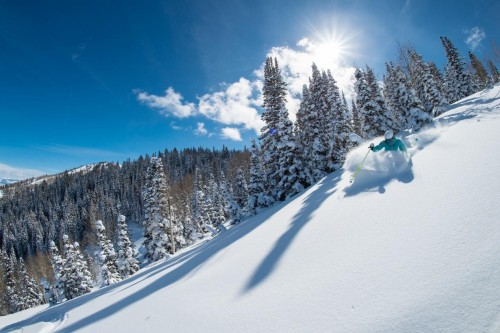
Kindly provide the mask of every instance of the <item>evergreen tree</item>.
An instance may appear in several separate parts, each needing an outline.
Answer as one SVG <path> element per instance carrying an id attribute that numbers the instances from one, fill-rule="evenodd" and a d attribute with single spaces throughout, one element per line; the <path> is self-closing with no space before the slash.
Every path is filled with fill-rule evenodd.
<path id="1" fill-rule="evenodd" d="M 224 200 L 226 209 L 228 211 L 231 224 L 237 224 L 241 221 L 242 215 L 241 208 L 235 200 L 233 194 L 229 185 L 227 182 L 225 176 L 221 170 L 220 186 L 220 190 Z"/>
<path id="2" fill-rule="evenodd" d="M 92 282 L 91 275 L 88 269 L 88 265 L 80 251 L 79 244 L 78 242 L 70 243 L 68 235 L 63 235 L 64 251 L 65 260 L 63 268 L 64 274 L 64 288 L 65 298 L 69 300 L 87 293 L 91 291 L 92 287 Z"/>
<path id="3" fill-rule="evenodd" d="M 293 124 L 288 118 L 288 112 L 285 105 L 286 99 L 286 84 L 283 79 L 276 59 L 268 58 L 265 65 L 264 72 L 263 99 L 264 98 L 262 118 L 266 125 L 261 129 L 260 139 L 266 171 L 266 191 L 271 199 L 278 200 L 283 200 L 288 197 L 297 193 L 304 188 L 305 178 L 303 166 L 293 134 Z"/>
<path id="4" fill-rule="evenodd" d="M 314 106 L 311 101 L 311 99 L 307 85 L 303 85 L 302 99 L 296 116 L 295 129 L 294 129 L 297 147 L 299 149 L 304 168 L 304 173 L 306 176 L 306 182 L 311 185 L 315 181 L 311 170 L 315 170 L 316 166 L 314 165 L 313 148 L 314 135 L 315 129 L 313 128 L 316 124 L 315 120 L 317 116 Z"/>
<path id="5" fill-rule="evenodd" d="M 497 68 L 493 62 L 489 58 L 488 63 L 493 83 L 495 84 L 499 82 L 500 82 L 500 74 Z"/>
<path id="6" fill-rule="evenodd" d="M 50 241 L 50 261 L 53 269 L 54 275 L 54 282 L 52 290 L 46 292 L 46 296 L 51 304 L 62 303 L 65 299 L 65 288 L 64 284 L 66 279 L 66 275 L 64 270 L 65 264 L 65 259 L 61 256 L 57 247 L 54 241 Z"/>
<path id="7" fill-rule="evenodd" d="M 472 68 L 474 71 L 474 81 L 477 86 L 478 90 L 482 90 L 486 88 L 490 83 L 490 78 L 486 70 L 482 64 L 476 56 L 470 51 L 469 52 L 469 56 Z"/>
<path id="8" fill-rule="evenodd" d="M 238 168 L 236 172 L 236 175 L 235 184 L 233 188 L 234 190 L 234 198 L 238 205 L 242 208 L 246 207 L 248 202 L 248 190 L 247 183 L 245 177 L 245 175 L 242 168 Z"/>
<path id="9" fill-rule="evenodd" d="M 432 117 L 423 111 L 423 107 L 414 90 L 409 88 L 409 82 L 402 68 L 398 66 L 395 70 L 395 74 L 396 84 L 394 92 L 394 110 L 395 114 L 399 115 L 400 122 L 398 126 L 400 130 L 407 129 L 412 129 L 417 131 L 420 129 L 426 124 L 432 122 Z"/>
<path id="10" fill-rule="evenodd" d="M 448 103 L 446 99 L 440 91 L 437 83 L 436 82 L 428 64 L 424 62 L 422 56 L 414 51 L 410 55 L 412 62 L 413 71 L 415 79 L 416 89 L 415 89 L 418 97 L 422 103 L 425 112 L 432 116 L 436 116 L 443 112 L 444 108 Z"/>
<path id="11" fill-rule="evenodd" d="M 120 281 L 121 277 L 118 270 L 117 257 L 113 245 L 110 241 L 105 234 L 105 228 L 101 220 L 96 221 L 96 231 L 99 247 L 98 261 L 100 268 L 100 276 L 101 284 L 104 286 L 110 285 Z"/>
<path id="12" fill-rule="evenodd" d="M 358 109 L 356 103 L 355 99 L 353 98 L 351 102 L 351 112 L 352 116 L 351 119 L 351 123 L 352 131 L 357 134 L 361 136 L 362 130 L 361 120 L 360 117 Z"/>
<path id="13" fill-rule="evenodd" d="M 191 209 L 193 222 L 196 227 L 199 231 L 202 231 L 202 226 L 207 223 L 207 214 L 205 211 L 206 207 L 205 202 L 205 196 L 202 190 L 203 186 L 202 177 L 199 168 L 196 168 L 193 177 L 193 185 L 192 198 Z"/>
<path id="14" fill-rule="evenodd" d="M 350 120 L 349 111 L 345 102 L 345 98 L 342 93 L 342 99 L 339 90 L 333 77 L 329 70 L 326 77 L 327 89 L 327 98 L 329 105 L 330 111 L 328 115 L 331 119 L 326 119 L 325 123 L 333 125 L 329 128 L 327 128 L 329 135 L 329 154 L 330 159 L 329 164 L 329 170 L 332 171 L 340 168 L 344 161 L 350 146 L 349 135 L 352 131 Z"/>
<path id="15" fill-rule="evenodd" d="M 358 68 L 355 73 L 356 80 L 355 85 L 356 97 L 356 101 L 358 112 L 362 121 L 361 135 L 366 139 L 370 139 L 383 134 L 386 131 L 390 129 L 393 125 L 390 117 L 373 72 L 368 66 L 365 74 Z"/>
<path id="16" fill-rule="evenodd" d="M 19 311 L 23 309 L 22 304 L 22 297 L 19 288 L 17 284 L 17 271 L 15 263 L 15 256 L 13 247 L 11 247 L 10 256 L 5 249 L 2 252 L 2 262 L 3 278 L 5 285 L 5 293 L 7 297 L 9 313 L 13 313 Z"/>
<path id="17" fill-rule="evenodd" d="M 147 172 L 145 186 L 143 190 L 144 214 L 143 224 L 145 228 L 144 231 L 144 244 L 146 251 L 146 257 L 152 261 L 156 261 L 168 257 L 167 249 L 169 241 L 166 231 L 166 224 L 168 216 L 168 202 L 167 204 L 168 189 L 162 161 L 157 157 L 152 157 Z"/>
<path id="18" fill-rule="evenodd" d="M 473 93 L 472 80 L 465 68 L 465 63 L 456 48 L 447 37 L 440 37 L 445 50 L 448 61 L 446 66 L 445 83 L 445 88 L 448 100 L 452 103 L 468 96 Z"/>
<path id="19" fill-rule="evenodd" d="M 187 243 L 184 237 L 183 231 L 183 227 L 178 218 L 175 206 L 171 202 L 170 198 L 167 199 L 168 209 L 168 216 L 165 222 L 166 232 L 169 238 L 169 242 L 167 248 L 170 254 L 174 254 L 178 249 L 185 247 Z"/>
<path id="20" fill-rule="evenodd" d="M 119 215 L 117 220 L 118 234 L 117 244 L 118 248 L 118 257 L 117 261 L 118 269 L 122 277 L 126 278 L 132 275 L 139 270 L 139 263 L 136 258 L 137 252 L 129 238 L 128 234 L 128 230 L 126 222 L 126 219 L 124 215 Z"/>
<path id="21" fill-rule="evenodd" d="M 248 188 L 249 199 L 248 200 L 248 211 L 250 215 L 255 214 L 258 207 L 266 207 L 267 205 L 264 195 L 264 177 L 262 164 L 259 151 L 256 144 L 254 138 L 251 141 L 252 148 L 251 146 L 250 173 L 250 178 Z"/>
<path id="22" fill-rule="evenodd" d="M 35 281 L 30 275 L 27 270 L 22 258 L 20 258 L 19 263 L 19 286 L 22 291 L 21 297 L 22 309 L 26 309 L 34 307 L 44 303 L 43 295 L 39 285 Z"/>
<path id="23" fill-rule="evenodd" d="M 328 87 L 326 77 L 322 74 L 313 62 L 312 69 L 312 76 L 310 80 L 309 91 L 308 112 L 309 112 L 307 128 L 309 132 L 307 135 L 308 139 L 305 144 L 310 147 L 311 152 L 308 167 L 312 174 L 314 181 L 317 181 L 326 175 L 328 171 L 329 159 L 328 157 L 330 140 L 330 135 L 333 130 L 331 124 L 333 120 L 331 116 L 328 100 Z"/>
<path id="24" fill-rule="evenodd" d="M 428 64 L 429 70 L 433 78 L 438 91 L 443 97 L 445 93 L 444 84 L 444 80 L 443 76 L 441 72 L 433 61 L 429 61 Z"/>

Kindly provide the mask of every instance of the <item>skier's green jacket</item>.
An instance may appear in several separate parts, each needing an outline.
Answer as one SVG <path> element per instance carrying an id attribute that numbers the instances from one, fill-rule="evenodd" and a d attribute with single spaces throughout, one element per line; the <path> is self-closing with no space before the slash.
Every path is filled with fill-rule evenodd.
<path id="1" fill-rule="evenodd" d="M 389 139 L 386 139 L 381 142 L 376 146 L 372 147 L 370 147 L 371 150 L 375 152 L 383 149 L 384 147 L 386 151 L 397 151 L 398 149 L 402 151 L 406 151 L 406 147 L 405 146 L 401 140 L 394 137 L 393 137 Z"/>

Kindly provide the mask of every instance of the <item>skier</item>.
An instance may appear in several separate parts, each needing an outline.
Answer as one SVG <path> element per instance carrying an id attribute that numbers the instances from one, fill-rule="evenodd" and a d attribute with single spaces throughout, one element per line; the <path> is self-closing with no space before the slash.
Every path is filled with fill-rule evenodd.
<path id="1" fill-rule="evenodd" d="M 373 143 L 370 144 L 369 149 L 370 149 L 374 152 L 381 150 L 382 150 L 384 147 L 386 151 L 397 151 L 398 149 L 402 151 L 406 151 L 406 147 L 405 146 L 401 140 L 394 137 L 393 132 L 392 130 L 389 130 L 385 132 L 385 139 L 376 146 L 375 147 Z"/>

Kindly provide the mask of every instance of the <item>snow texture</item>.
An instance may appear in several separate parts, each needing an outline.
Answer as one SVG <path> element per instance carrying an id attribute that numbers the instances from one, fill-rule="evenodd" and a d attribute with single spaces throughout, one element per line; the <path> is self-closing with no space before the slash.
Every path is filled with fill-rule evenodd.
<path id="1" fill-rule="evenodd" d="M 436 120 L 434 126 L 402 138 L 408 148 L 407 157 L 379 152 L 369 154 L 366 164 L 353 184 L 343 181 L 366 151 L 369 141 L 363 144 L 349 156 L 345 169 L 338 170 L 296 197 L 267 209 L 207 242 L 184 249 L 168 260 L 157 262 L 123 281 L 50 308 L 43 306 L 0 318 L 0 332 L 161 332 L 166 330 L 178 332 L 500 332 L 500 225 L 498 221 L 500 213 L 498 170 L 500 155 L 497 145 L 500 122 L 500 85 L 457 102 Z"/>

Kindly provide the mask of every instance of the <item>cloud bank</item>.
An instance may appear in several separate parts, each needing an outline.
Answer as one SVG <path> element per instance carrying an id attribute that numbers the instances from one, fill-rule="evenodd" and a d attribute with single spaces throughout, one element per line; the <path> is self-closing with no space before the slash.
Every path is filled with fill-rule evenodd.
<path id="1" fill-rule="evenodd" d="M 238 141 L 242 140 L 240 131 L 252 130 L 258 135 L 264 124 L 260 117 L 262 101 L 263 69 L 264 62 L 260 68 L 254 70 L 250 78 L 241 77 L 237 82 L 221 84 L 221 90 L 197 97 L 197 103 L 183 101 L 183 96 L 170 87 L 166 90 L 164 95 L 160 96 L 141 91 L 135 91 L 138 101 L 157 111 L 165 117 L 186 118 L 196 116 L 201 116 L 216 123 L 234 127 L 224 127 L 221 131 L 221 138 Z M 291 120 L 295 120 L 300 103 L 303 85 L 308 84 L 311 73 L 311 67 L 314 62 L 320 70 L 330 70 L 337 81 L 338 86 L 348 96 L 352 94 L 354 67 L 343 64 L 342 52 L 346 50 L 340 41 L 335 44 L 315 41 L 308 38 L 302 38 L 293 49 L 287 46 L 275 47 L 270 50 L 266 56 L 274 57 L 277 59 L 288 88 L 287 105 Z M 198 127 L 194 132 L 199 135 L 208 135 L 203 123 L 197 123 Z"/>

